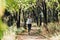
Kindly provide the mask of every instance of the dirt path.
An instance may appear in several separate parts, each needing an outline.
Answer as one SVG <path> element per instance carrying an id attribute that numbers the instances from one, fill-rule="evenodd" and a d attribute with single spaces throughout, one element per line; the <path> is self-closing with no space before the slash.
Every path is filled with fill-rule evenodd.
<path id="1" fill-rule="evenodd" d="M 23 35 L 19 35 L 18 38 L 18 40 L 49 40 L 44 38 L 43 38 L 40 36 L 35 36 Z"/>
<path id="2" fill-rule="evenodd" d="M 26 32 L 22 34 L 18 35 L 17 34 L 17 39 L 20 40 L 48 40 L 48 39 L 37 33 L 36 33 L 39 28 L 34 27 L 34 29 L 33 27 L 29 36 L 27 32 Z"/>

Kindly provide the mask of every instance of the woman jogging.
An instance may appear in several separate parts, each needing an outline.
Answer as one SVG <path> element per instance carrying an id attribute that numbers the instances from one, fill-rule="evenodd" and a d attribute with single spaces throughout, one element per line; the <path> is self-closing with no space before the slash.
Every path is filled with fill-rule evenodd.
<path id="1" fill-rule="evenodd" d="M 28 29 L 28 33 L 30 36 L 30 32 L 32 24 L 32 20 L 31 16 L 28 16 L 27 21 Z"/>

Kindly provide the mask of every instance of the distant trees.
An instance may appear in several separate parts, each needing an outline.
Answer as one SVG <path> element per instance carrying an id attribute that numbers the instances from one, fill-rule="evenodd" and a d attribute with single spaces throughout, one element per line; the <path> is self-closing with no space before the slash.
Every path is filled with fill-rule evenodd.
<path id="1" fill-rule="evenodd" d="M 34 22 L 36 22 L 37 23 L 37 25 L 41 25 L 42 22 L 44 22 L 47 25 L 47 23 L 52 21 L 58 21 L 58 10 L 59 10 L 59 5 L 60 3 L 59 3 L 59 0 L 48 0 L 46 1 L 46 0 L 14 0 L 12 1 L 12 0 L 6 0 L 6 3 L 5 4 L 6 4 L 6 8 L 9 12 L 7 12 L 5 11 L 7 14 L 4 15 L 10 14 L 11 18 L 16 21 L 17 24 L 17 28 L 19 28 L 20 27 L 20 24 L 21 22 L 20 21 L 21 21 L 21 14 L 23 14 L 22 18 L 23 16 L 24 28 L 26 26 L 26 19 L 27 19 L 27 17 L 29 14 L 33 14 L 31 15 L 33 17 Z M 12 17 L 12 14 L 14 15 L 14 17 Z M 12 20 L 10 19 L 10 20 Z M 10 18 L 10 17 L 9 17 Z"/>
<path id="2" fill-rule="evenodd" d="M 5 16 L 8 17 L 9 20 L 8 20 L 7 24 L 9 25 L 13 25 L 13 22 L 11 22 L 15 20 L 16 22 L 17 28 L 21 27 L 20 26 L 20 17 L 21 15 L 19 14 L 23 14 L 24 26 L 26 26 L 26 19 L 25 15 L 26 17 L 25 13 L 26 15 L 25 10 L 27 10 L 29 8 L 35 5 L 35 1 L 37 0 L 12 0 L 14 1 L 10 0 L 5 0 L 6 4 L 5 2 L 6 6 L 5 4 L 6 8 L 6 10 L 4 16 L 5 18 Z M 31 6 L 30 7 L 30 5 L 31 5 Z M 30 10 L 31 9 L 29 9 L 29 10 Z M 13 16 L 12 17 L 12 15 L 13 15 Z"/>

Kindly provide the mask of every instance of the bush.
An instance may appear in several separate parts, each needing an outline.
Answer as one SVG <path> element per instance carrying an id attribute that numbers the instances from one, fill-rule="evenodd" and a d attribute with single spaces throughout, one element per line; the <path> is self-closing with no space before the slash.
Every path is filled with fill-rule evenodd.
<path id="1" fill-rule="evenodd" d="M 0 20 L 0 40 L 1 40 L 1 39 L 3 36 L 3 31 L 4 33 L 7 29 L 7 25 L 3 23 L 1 19 Z"/>

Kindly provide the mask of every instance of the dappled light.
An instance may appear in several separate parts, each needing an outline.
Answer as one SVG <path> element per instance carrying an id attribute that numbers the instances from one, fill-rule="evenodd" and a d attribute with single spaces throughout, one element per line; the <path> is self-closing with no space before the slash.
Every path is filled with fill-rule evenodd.
<path id="1" fill-rule="evenodd" d="M 5 5 L 5 0 L 0 0 L 0 17 L 4 15 Z"/>
<path id="2" fill-rule="evenodd" d="M 60 40 L 60 0 L 0 0 L 0 40 Z"/>

